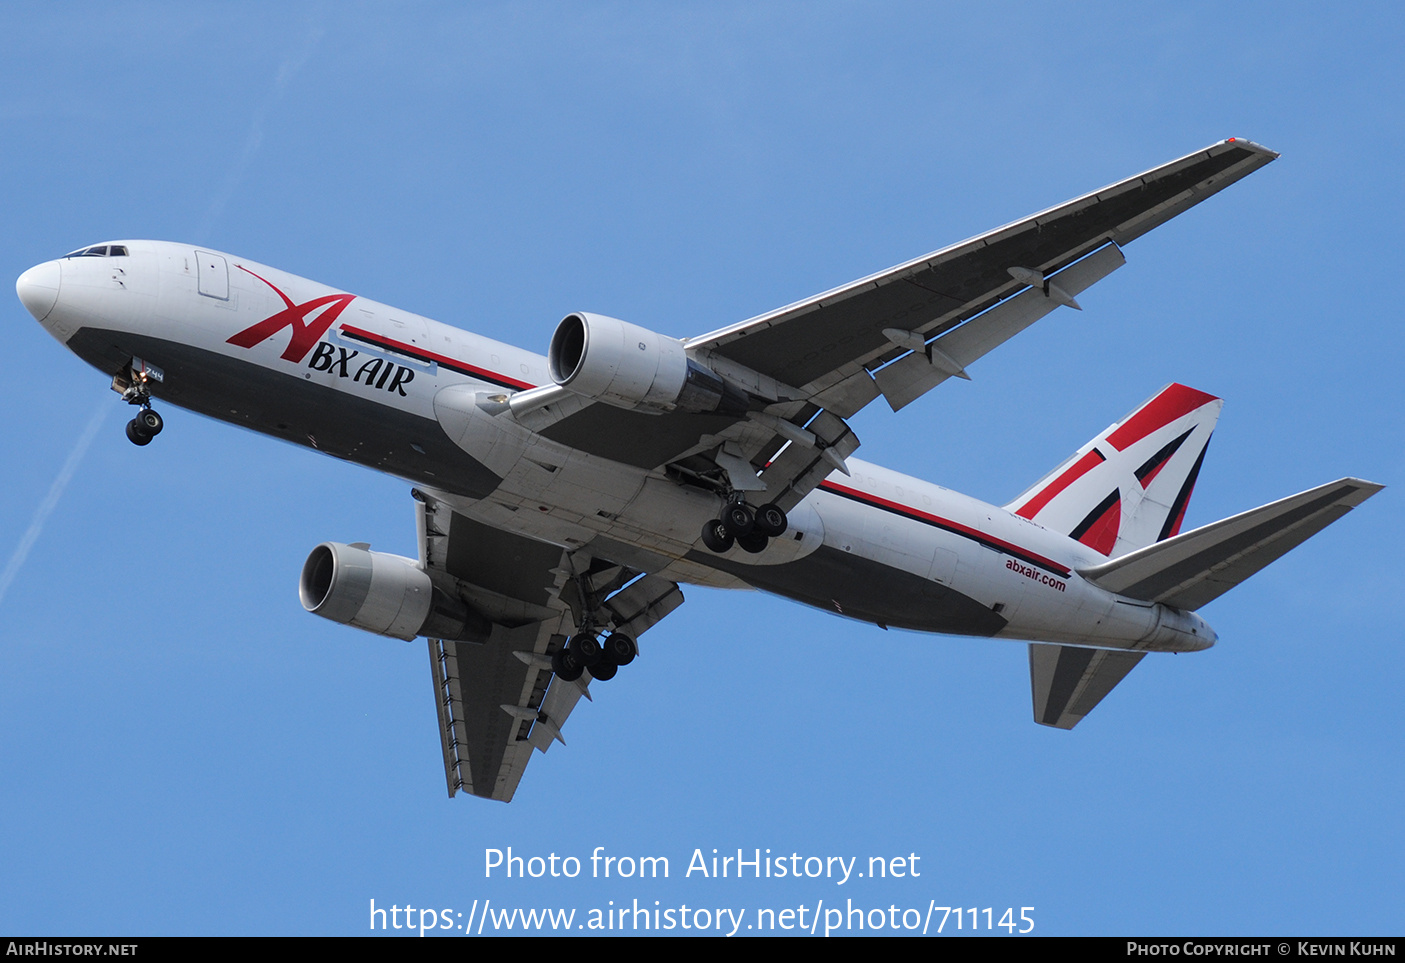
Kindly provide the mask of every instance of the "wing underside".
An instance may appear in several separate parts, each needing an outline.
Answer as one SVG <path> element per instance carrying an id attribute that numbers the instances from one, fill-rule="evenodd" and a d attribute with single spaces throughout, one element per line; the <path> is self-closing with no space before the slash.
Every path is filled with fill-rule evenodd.
<path id="1" fill-rule="evenodd" d="M 553 673 L 552 657 L 577 630 L 618 631 L 636 639 L 684 601 L 676 584 L 579 551 L 573 552 L 497 529 L 456 510 L 449 495 L 417 491 L 421 563 L 439 588 L 451 594 L 493 623 L 486 642 L 429 639 L 428 644 L 439 732 L 449 796 L 461 790 L 487 798 L 510 801 L 534 750 L 544 752 L 555 742 L 565 742 L 561 730 L 582 696 L 591 699 L 589 669 L 576 681 L 565 681 Z"/>
<path id="2" fill-rule="evenodd" d="M 911 332 L 927 342 L 1029 286 L 1063 304 L 1059 291 L 1044 287 L 1045 280 L 1111 241 L 1120 247 L 1275 159 L 1276 154 L 1248 141 L 1233 138 L 1011 224 L 817 296 L 690 341 L 690 348 L 712 351 L 816 397 L 819 402 L 844 417 L 879 393 L 869 373 L 913 350 L 917 342 L 897 343 L 884 332 Z M 835 397 L 836 404 L 824 404 L 824 397 Z"/>

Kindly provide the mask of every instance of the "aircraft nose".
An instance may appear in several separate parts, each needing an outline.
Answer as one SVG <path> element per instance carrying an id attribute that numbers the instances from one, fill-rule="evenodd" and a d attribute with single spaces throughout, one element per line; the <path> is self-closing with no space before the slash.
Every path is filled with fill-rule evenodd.
<path id="1" fill-rule="evenodd" d="M 16 283 L 16 291 L 22 303 L 36 320 L 42 322 L 54 307 L 59 293 L 61 270 L 59 261 L 48 261 L 33 267 L 21 274 Z"/>

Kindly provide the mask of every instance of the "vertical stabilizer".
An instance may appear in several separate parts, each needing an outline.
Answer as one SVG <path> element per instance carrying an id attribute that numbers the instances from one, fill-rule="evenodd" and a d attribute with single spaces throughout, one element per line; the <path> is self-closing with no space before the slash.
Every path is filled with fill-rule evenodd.
<path id="1" fill-rule="evenodd" d="M 1214 396 L 1180 384 L 1171 384 L 1077 451 L 1071 457 L 1005 507 L 1012 512 L 1080 541 L 1104 555 L 1116 557 L 1178 534 L 1208 444 L 1223 403 Z"/>

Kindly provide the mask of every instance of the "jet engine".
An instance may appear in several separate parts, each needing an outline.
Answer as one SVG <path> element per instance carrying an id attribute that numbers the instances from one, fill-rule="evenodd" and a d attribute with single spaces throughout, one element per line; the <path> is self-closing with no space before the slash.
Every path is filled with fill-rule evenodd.
<path id="1" fill-rule="evenodd" d="M 324 542 L 311 552 L 303 567 L 299 583 L 300 600 L 307 611 L 342 624 L 348 624 L 381 635 L 410 640 L 418 636 L 480 642 L 487 640 L 492 624 L 458 600 L 435 587 L 430 578 L 414 560 L 341 543 Z"/>
<path id="2" fill-rule="evenodd" d="M 689 357 L 682 342 L 627 322 L 600 315 L 579 312 L 562 319 L 552 338 L 548 354 L 550 374 L 556 384 L 586 397 L 618 407 L 657 414 L 675 410 L 704 413 L 743 414 L 749 406 L 748 394 Z"/>

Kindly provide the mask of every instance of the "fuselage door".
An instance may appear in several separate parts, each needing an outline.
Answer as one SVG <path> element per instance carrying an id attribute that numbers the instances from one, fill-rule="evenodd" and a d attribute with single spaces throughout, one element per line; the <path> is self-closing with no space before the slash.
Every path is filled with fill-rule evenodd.
<path id="1" fill-rule="evenodd" d="M 957 553 L 942 547 L 935 547 L 932 564 L 928 576 L 932 580 L 949 587 L 954 582 L 958 563 Z"/>
<path id="2" fill-rule="evenodd" d="M 202 295 L 221 300 L 229 300 L 229 285 L 228 268 L 225 258 L 218 254 L 196 250 L 196 254 L 198 273 L 198 291 Z"/>

